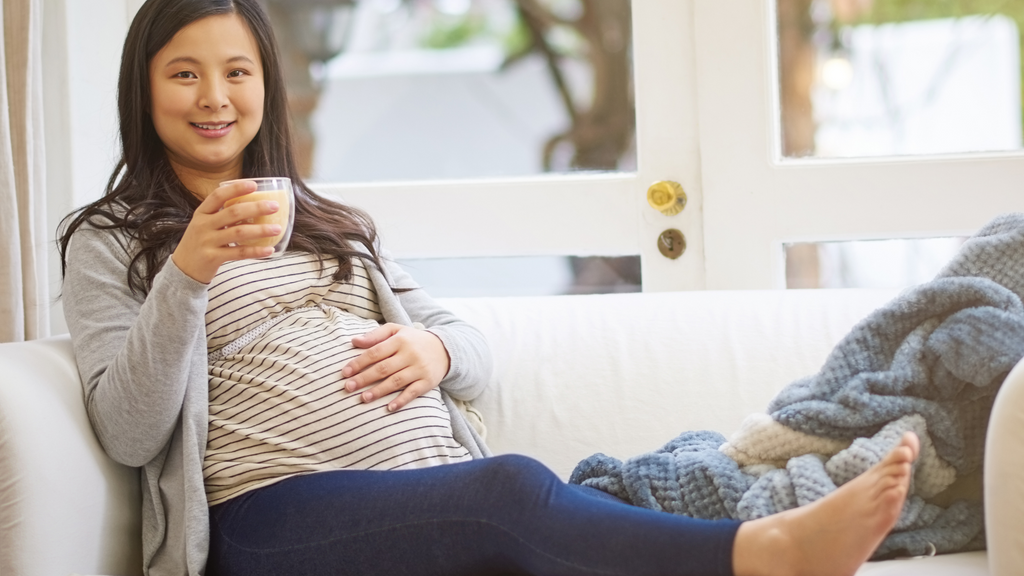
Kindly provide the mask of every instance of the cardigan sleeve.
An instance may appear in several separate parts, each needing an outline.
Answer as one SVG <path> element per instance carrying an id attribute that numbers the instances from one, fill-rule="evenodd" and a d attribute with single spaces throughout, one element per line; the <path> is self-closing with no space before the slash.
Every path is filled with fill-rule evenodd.
<path id="1" fill-rule="evenodd" d="M 385 257 L 386 275 L 392 287 L 410 289 L 398 294 L 398 299 L 412 322 L 421 324 L 440 339 L 448 352 L 450 360 L 449 372 L 440 384 L 441 388 L 455 399 L 469 401 L 479 396 L 489 383 L 493 366 L 493 361 L 485 336 L 477 329 L 441 306 L 432 298 L 397 264 Z"/>
<path id="2" fill-rule="evenodd" d="M 169 441 L 179 420 L 197 340 L 205 337 L 204 318 L 207 298 L 206 285 L 192 279 L 179 270 L 170 258 L 156 276 L 150 293 L 145 297 L 131 292 L 127 285 L 128 254 L 115 232 L 82 226 L 74 235 L 68 250 L 66 275 L 63 286 L 64 309 L 84 390 L 86 409 L 96 435 L 110 458 L 127 465 L 142 466 L 156 457 Z"/>

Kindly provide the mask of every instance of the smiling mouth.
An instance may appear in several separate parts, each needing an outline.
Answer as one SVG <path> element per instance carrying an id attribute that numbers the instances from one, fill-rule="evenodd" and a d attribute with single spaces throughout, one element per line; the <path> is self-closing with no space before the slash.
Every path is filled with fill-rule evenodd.
<path id="1" fill-rule="evenodd" d="M 219 130 L 224 129 L 234 124 L 236 122 L 229 122 L 225 123 L 209 124 L 189 123 L 198 128 L 206 130 Z"/>

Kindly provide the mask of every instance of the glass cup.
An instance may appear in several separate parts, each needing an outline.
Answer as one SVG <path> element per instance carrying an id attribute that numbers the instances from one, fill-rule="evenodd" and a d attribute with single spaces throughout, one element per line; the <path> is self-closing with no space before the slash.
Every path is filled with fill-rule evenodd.
<path id="1" fill-rule="evenodd" d="M 255 224 L 279 224 L 282 230 L 280 234 L 271 237 L 259 238 L 238 243 L 242 245 L 265 247 L 274 247 L 274 252 L 268 257 L 274 257 L 284 253 L 287 248 L 293 228 L 294 218 L 294 196 L 291 179 L 282 177 L 266 177 L 264 178 L 247 178 L 222 182 L 221 186 L 242 181 L 250 181 L 256 183 L 257 188 L 255 192 L 228 200 L 223 207 L 227 208 L 239 202 L 270 200 L 278 202 L 280 208 L 275 213 L 245 220 L 244 223 Z"/>

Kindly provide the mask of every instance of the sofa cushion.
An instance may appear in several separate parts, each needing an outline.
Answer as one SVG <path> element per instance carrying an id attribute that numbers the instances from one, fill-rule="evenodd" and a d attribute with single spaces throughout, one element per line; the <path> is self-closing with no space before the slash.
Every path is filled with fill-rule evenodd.
<path id="1" fill-rule="evenodd" d="M 829 352 L 854 324 L 897 294 L 890 290 L 691 292 L 493 299 L 445 299 L 441 303 L 485 333 L 494 353 L 496 370 L 492 384 L 474 404 L 484 415 L 490 447 L 497 453 L 522 453 L 540 459 L 565 479 L 579 461 L 598 451 L 622 459 L 657 448 L 683 431 L 707 429 L 730 435 L 748 414 L 764 411 L 775 393 L 792 380 L 818 370 Z"/>

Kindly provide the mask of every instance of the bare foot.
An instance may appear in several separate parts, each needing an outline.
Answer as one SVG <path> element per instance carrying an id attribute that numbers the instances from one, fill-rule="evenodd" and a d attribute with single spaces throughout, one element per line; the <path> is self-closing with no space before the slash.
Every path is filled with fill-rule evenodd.
<path id="1" fill-rule="evenodd" d="M 742 524 L 737 534 L 733 551 L 733 568 L 736 576 L 851 576 L 870 556 L 893 527 L 902 509 L 909 487 L 912 463 L 919 454 L 919 439 L 911 432 L 906 432 L 897 446 L 880 462 L 822 499 L 805 506 Z"/>

